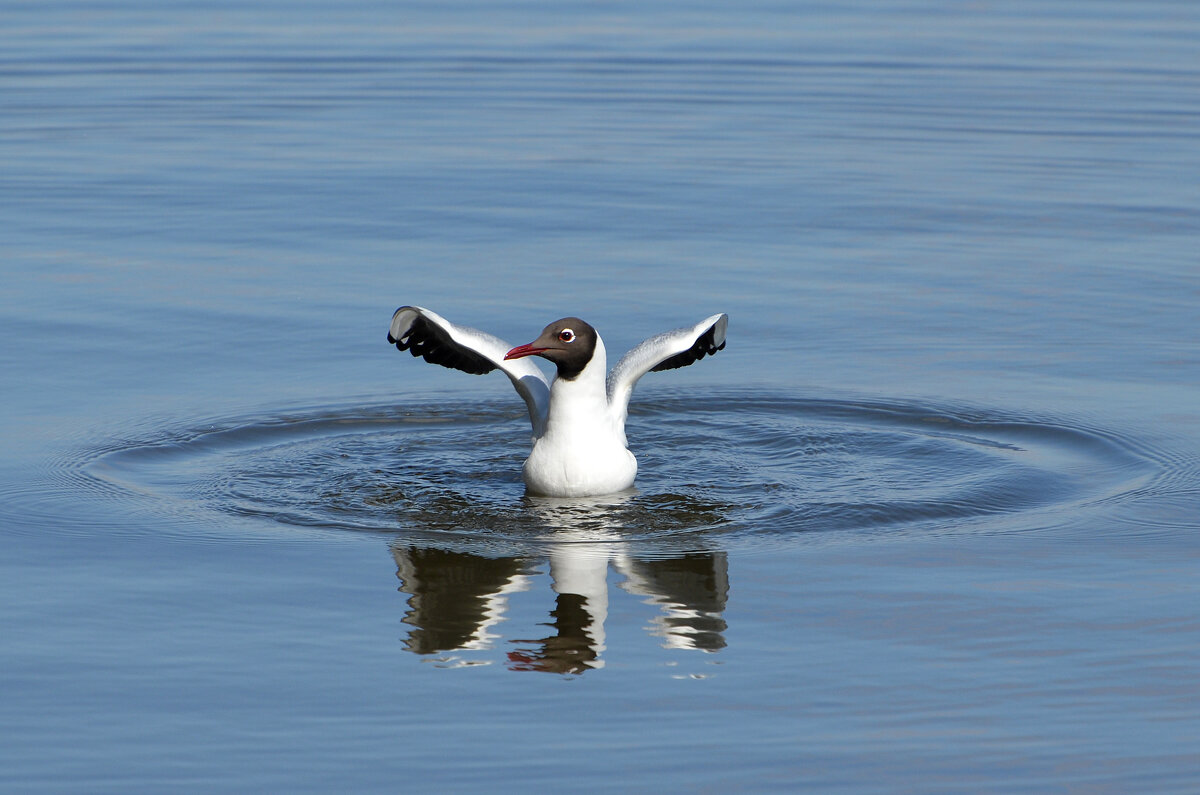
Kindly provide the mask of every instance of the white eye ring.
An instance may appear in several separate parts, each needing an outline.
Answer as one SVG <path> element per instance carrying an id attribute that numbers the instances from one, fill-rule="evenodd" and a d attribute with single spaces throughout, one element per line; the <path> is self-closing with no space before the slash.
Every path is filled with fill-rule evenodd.
<path id="1" fill-rule="evenodd" d="M 558 335 L 558 339 L 563 342 L 570 343 L 575 339 L 575 334 L 572 329 L 567 328 L 560 331 Z"/>

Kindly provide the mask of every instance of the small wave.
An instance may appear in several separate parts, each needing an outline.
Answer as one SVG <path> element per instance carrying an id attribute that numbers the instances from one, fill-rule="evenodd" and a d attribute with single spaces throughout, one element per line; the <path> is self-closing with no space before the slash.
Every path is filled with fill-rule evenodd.
<path id="1" fill-rule="evenodd" d="M 431 403 L 405 406 L 371 403 L 253 414 L 161 429 L 143 439 L 120 435 L 51 462 L 47 476 L 15 498 L 48 523 L 79 524 L 80 512 L 63 510 L 64 503 L 93 505 L 92 517 L 111 514 L 113 525 L 144 525 L 213 538 L 287 532 L 382 534 L 500 552 L 576 541 L 637 543 L 644 551 L 833 542 L 879 536 L 1032 530 L 1061 526 L 1090 506 L 1123 506 L 1169 487 L 1179 490 L 1188 463 L 1106 430 L 1056 419 L 920 402 L 816 399 L 735 391 L 704 395 L 655 394 L 639 399 L 629 421 L 629 437 L 641 465 L 636 491 L 590 500 L 549 500 L 525 496 L 519 472 L 529 443 L 525 417 L 511 401 L 478 404 L 465 411 Z M 1163 515 L 1154 520 L 1168 526 L 1180 518 Z M 155 520 L 130 523 L 131 515 Z"/>

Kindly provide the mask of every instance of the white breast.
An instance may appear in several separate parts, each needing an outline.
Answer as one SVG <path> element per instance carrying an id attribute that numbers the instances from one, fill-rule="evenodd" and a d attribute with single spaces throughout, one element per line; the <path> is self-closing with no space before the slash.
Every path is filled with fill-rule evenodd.
<path id="1" fill-rule="evenodd" d="M 544 433 L 534 439 L 533 449 L 523 468 L 523 476 L 530 493 L 554 496 L 580 496 L 620 492 L 632 486 L 637 472 L 637 460 L 626 447 L 623 418 L 618 417 L 610 408 L 605 388 L 606 358 L 603 343 L 598 338 L 595 352 L 587 367 L 574 380 L 556 379 L 551 387 L 548 414 Z"/>

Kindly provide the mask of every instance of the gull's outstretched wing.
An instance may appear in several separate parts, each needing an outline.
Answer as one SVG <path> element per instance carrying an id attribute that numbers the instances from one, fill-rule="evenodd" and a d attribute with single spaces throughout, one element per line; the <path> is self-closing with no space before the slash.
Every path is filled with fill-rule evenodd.
<path id="1" fill-rule="evenodd" d="M 527 405 L 535 436 L 540 436 L 544 429 L 549 400 L 549 385 L 542 371 L 527 358 L 508 360 L 503 359 L 510 346 L 499 338 L 473 328 L 455 325 L 428 309 L 414 306 L 402 306 L 394 312 L 387 339 L 402 351 L 409 350 L 414 357 L 420 357 L 429 362 L 473 374 L 481 375 L 499 369 L 507 375 Z"/>
<path id="2" fill-rule="evenodd" d="M 707 355 L 711 355 L 724 348 L 728 319 L 727 314 L 721 313 L 710 317 L 694 326 L 669 331 L 647 339 L 625 354 L 608 375 L 607 390 L 610 408 L 622 423 L 625 419 L 629 399 L 636 382 L 648 372 L 673 369 L 689 365 Z"/>

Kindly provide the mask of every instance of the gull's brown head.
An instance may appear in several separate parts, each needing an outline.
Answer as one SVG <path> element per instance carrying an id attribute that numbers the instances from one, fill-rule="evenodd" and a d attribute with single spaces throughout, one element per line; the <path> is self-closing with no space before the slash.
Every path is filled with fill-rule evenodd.
<path id="1" fill-rule="evenodd" d="M 577 317 L 567 317 L 555 321 L 547 326 L 535 340 L 527 344 L 515 347 L 506 353 L 505 360 L 535 355 L 546 359 L 557 365 L 558 377 L 570 380 L 578 376 L 591 360 L 596 347 L 597 333 L 591 325 Z"/>

